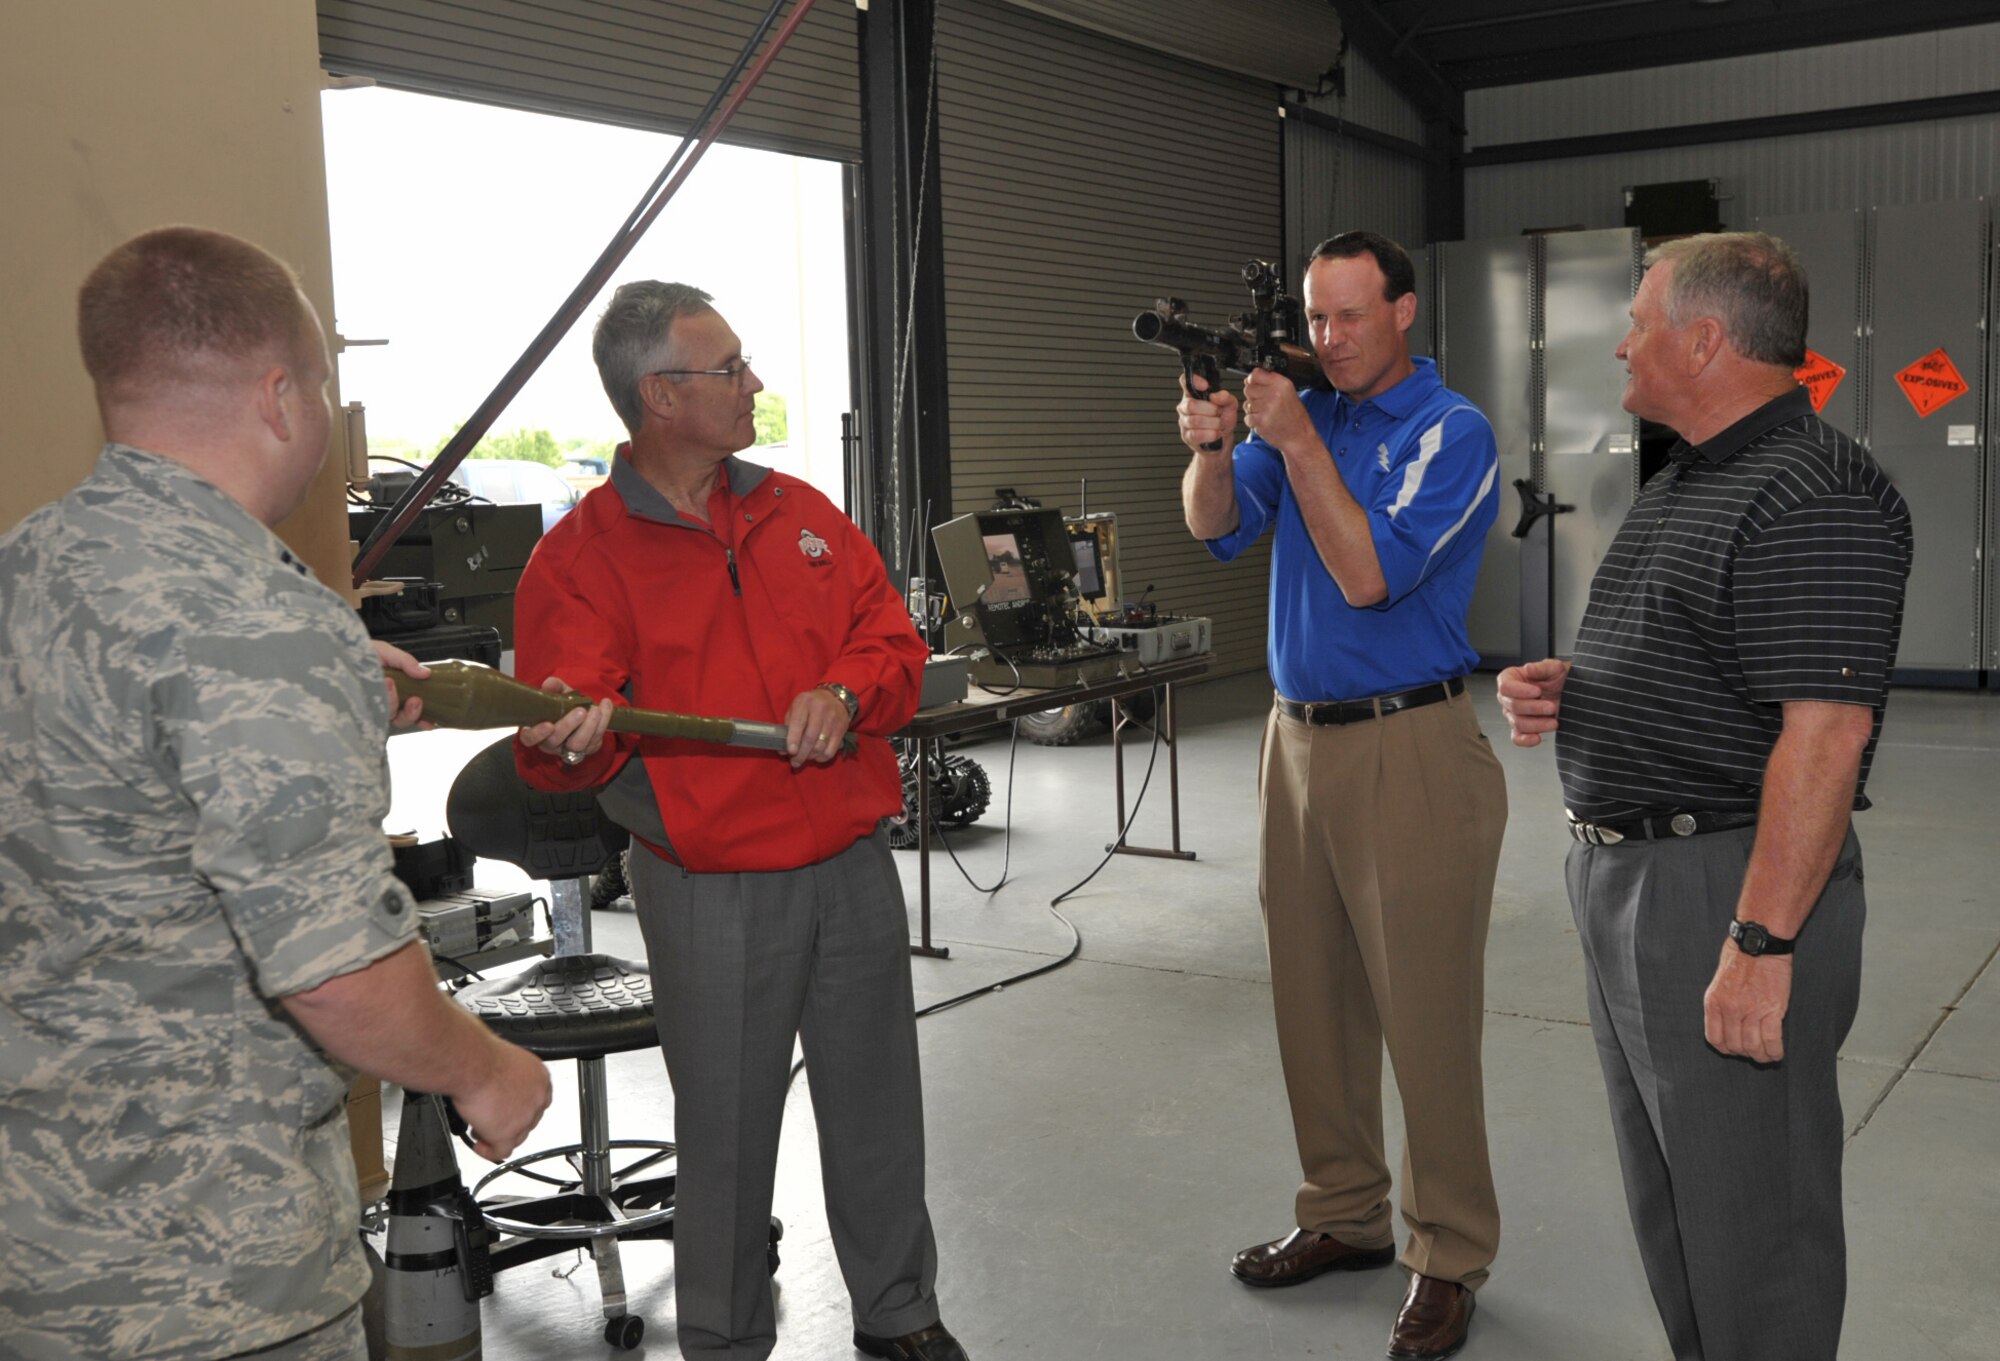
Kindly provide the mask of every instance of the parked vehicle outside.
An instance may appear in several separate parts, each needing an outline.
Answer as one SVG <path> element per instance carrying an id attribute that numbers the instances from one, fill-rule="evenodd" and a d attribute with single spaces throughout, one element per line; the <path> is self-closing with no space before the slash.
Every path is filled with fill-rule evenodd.
<path id="1" fill-rule="evenodd" d="M 564 464 L 557 470 L 560 476 L 581 495 L 608 480 L 609 460 L 598 456 L 576 454 L 566 456 Z"/>
<path id="2" fill-rule="evenodd" d="M 476 495 L 496 504 L 537 504 L 541 506 L 544 534 L 577 504 L 582 493 L 548 465 L 526 460 L 466 459 L 451 475 L 450 480 Z"/>

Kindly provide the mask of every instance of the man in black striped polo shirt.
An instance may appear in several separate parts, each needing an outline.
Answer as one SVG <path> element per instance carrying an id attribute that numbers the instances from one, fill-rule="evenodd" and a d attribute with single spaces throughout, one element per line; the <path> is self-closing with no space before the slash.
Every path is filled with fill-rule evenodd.
<path id="1" fill-rule="evenodd" d="M 1693 236 L 1653 250 L 1618 357 L 1628 366 L 1625 408 L 1684 437 L 1632 507 L 1593 582 L 1574 657 L 1506 669 L 1497 684 L 1516 744 L 1531 747 L 1559 726 L 1556 757 L 1576 840 L 1565 873 L 1585 956 L 1590 1007 L 1640 1252 L 1677 1361 L 1834 1361 L 1846 1294 L 1837 1055 L 1857 1009 L 1864 910 L 1861 859 L 1849 814 L 1869 806 L 1863 791 L 1895 657 L 1913 538 L 1905 504 L 1867 452 L 1818 418 L 1792 372 L 1804 359 L 1808 288 L 1795 252 L 1766 234 Z"/>

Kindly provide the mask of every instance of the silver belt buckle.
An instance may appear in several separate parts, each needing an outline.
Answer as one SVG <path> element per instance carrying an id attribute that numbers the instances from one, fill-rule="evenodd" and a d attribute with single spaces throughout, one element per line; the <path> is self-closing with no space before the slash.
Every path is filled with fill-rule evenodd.
<path id="1" fill-rule="evenodd" d="M 1573 834 L 1582 842 L 1602 846 L 1616 844 L 1624 840 L 1624 835 L 1612 829 L 1601 827 L 1581 819 L 1566 810 Z"/>
<path id="2" fill-rule="evenodd" d="M 1678 836 L 1685 837 L 1693 835 L 1697 830 L 1697 820 L 1694 815 L 1687 813 L 1679 813 L 1672 817 L 1669 824 L 1672 831 Z"/>

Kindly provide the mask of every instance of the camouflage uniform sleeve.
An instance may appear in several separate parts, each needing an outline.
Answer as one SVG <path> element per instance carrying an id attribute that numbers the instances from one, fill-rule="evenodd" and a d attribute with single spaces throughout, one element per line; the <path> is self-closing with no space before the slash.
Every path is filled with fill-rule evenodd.
<path id="1" fill-rule="evenodd" d="M 296 600 L 205 624 L 185 641 L 185 669 L 167 683 L 162 715 L 180 786 L 198 814 L 193 870 L 214 891 L 265 997 L 279 997 L 307 990 L 402 948 L 415 933 L 414 901 L 391 871 L 392 855 L 380 825 L 388 810 L 387 696 L 360 624 L 329 596 L 327 613 Z"/>

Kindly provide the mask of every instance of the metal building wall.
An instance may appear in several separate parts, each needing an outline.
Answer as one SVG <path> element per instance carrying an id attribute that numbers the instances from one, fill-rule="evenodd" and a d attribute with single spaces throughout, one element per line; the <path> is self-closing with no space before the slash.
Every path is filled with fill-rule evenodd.
<path id="1" fill-rule="evenodd" d="M 1425 200 L 1423 168 L 1419 162 L 1294 118 L 1285 121 L 1284 147 L 1286 258 L 1293 287 L 1310 249 L 1329 236 L 1345 230 L 1366 229 L 1382 233 L 1412 249 L 1423 245 Z"/>
<path id="2" fill-rule="evenodd" d="M 1006 0 L 1012 4 L 1085 31 L 1234 74 L 1293 86 L 1314 81 L 1336 58 L 1343 40 L 1339 19 L 1322 0 L 1148 0 L 1144 5 L 1128 0 Z"/>
<path id="3" fill-rule="evenodd" d="M 1469 150 L 1503 143 L 1606 134 L 1643 128 L 1688 125 L 1990 90 L 2000 69 L 2000 22 L 1935 32 L 1513 86 L 1468 91 L 1466 98 Z"/>
<path id="4" fill-rule="evenodd" d="M 1721 179 L 1724 223 L 1741 228 L 1759 216 L 1968 198 L 2000 192 L 2000 114 L 1630 153 L 1469 168 L 1466 175 L 1467 238 L 1511 235 L 1530 227 L 1574 224 L 1589 227 L 1622 226 L 1624 185 L 1701 178 Z M 1520 142 L 1705 123 L 1973 92 L 2000 88 L 2000 23 L 1923 34 L 1470 92 L 1466 100 L 1469 150 Z"/>
<path id="5" fill-rule="evenodd" d="M 316 0 L 322 65 L 332 73 L 368 76 L 393 87 L 666 132 L 685 132 L 765 9 L 757 0 L 677 0 L 636 6 L 616 0 Z M 853 10 L 840 4 L 815 8 L 729 131 L 727 142 L 795 154 L 854 161 L 860 156 L 859 70 Z"/>
<path id="6" fill-rule="evenodd" d="M 2000 659 L 1994 543 L 2000 542 L 2000 447 L 1982 409 L 1992 388 L 1970 394 L 1952 416 L 1913 422 L 1894 385 L 1895 370 L 1949 333 L 1969 379 L 2000 383 L 2000 371 L 1980 356 L 1984 332 L 1958 314 L 1984 303 L 1986 247 L 1978 232 L 1925 227 L 1904 232 L 1891 246 L 1887 262 L 1913 271 L 1910 279 L 1861 300 L 1872 317 L 1846 400 L 1861 403 L 1847 414 L 1911 499 L 1919 541 L 1899 672 L 1926 679 L 1973 676 Z M 1704 178 L 1720 181 L 1723 223 L 1734 228 L 1812 222 L 1865 212 L 1874 225 L 1914 213 L 1986 219 L 1980 200 L 2000 197 L 2000 114 L 1980 115 L 1614 154 L 1470 167 L 1466 179 L 1468 234 L 1503 237 L 1536 226 L 1621 224 L 1625 185 Z M 1466 101 L 1470 150 L 1565 138 L 1759 118 L 2000 90 L 2000 22 L 1976 27 L 1470 93 Z M 1950 251 L 1952 280 L 1940 281 L 1946 261 L 1916 242 L 1971 241 Z M 1907 328 L 1893 357 L 1883 351 L 1884 326 Z M 1878 270 L 1883 243 L 1870 236 Z M 1843 287 L 1851 267 L 1834 265 Z"/>
<path id="7" fill-rule="evenodd" d="M 1332 93 L 1321 95 L 1301 92 L 1300 102 L 1308 107 L 1414 143 L 1422 143 L 1425 134 L 1422 114 L 1392 84 L 1357 51 L 1350 49 L 1346 59 L 1346 94 L 1343 100 Z"/>
<path id="8" fill-rule="evenodd" d="M 1361 228 L 1380 232 L 1412 249 L 1424 245 L 1425 195 L 1423 163 L 1384 148 L 1295 118 L 1286 120 L 1284 134 L 1285 260 L 1295 274 L 1314 245 L 1339 231 Z M 1425 138 L 1422 115 L 1359 54 L 1351 50 L 1346 59 L 1346 96 L 1302 94 L 1296 102 L 1317 112 L 1418 144 Z"/>
<path id="9" fill-rule="evenodd" d="M 2000 115 L 1812 134 L 1737 143 L 1662 149 L 1629 154 L 1474 168 L 1466 174 L 1468 238 L 1510 236 L 1530 227 L 1573 225 L 1595 228 L 1623 225 L 1623 186 L 1704 178 L 1721 180 L 1722 219 L 1728 227 L 1748 227 L 1756 217 L 1991 196 L 2000 191 Z"/>
<path id="10" fill-rule="evenodd" d="M 1121 571 L 1128 596 L 1153 585 L 1156 604 L 1212 618 L 1216 675 L 1263 668 L 1268 608 L 1268 539 L 1231 565 L 1217 564 L 1184 526 L 1178 485 L 1189 458 L 1175 431 L 1178 364 L 1173 352 L 1136 342 L 1131 320 L 1163 295 L 1183 298 L 1196 321 L 1212 325 L 1249 306 L 1240 271 L 1247 258 L 1275 259 L 1284 246 L 1277 87 L 1108 39 L 1013 6 L 978 0 L 943 0 L 938 9 L 939 142 L 950 404 L 952 504 L 932 507 L 930 522 L 990 505 L 996 487 L 1010 487 L 1072 512 L 1080 509 L 1080 481 L 1089 478 L 1089 508 L 1119 514 Z M 1198 129 L 1179 117 L 1135 116 L 1132 90 L 1172 91 L 1183 107 L 1201 110 Z M 1191 197 L 1188 168 L 1199 164 L 1204 187 Z"/>

